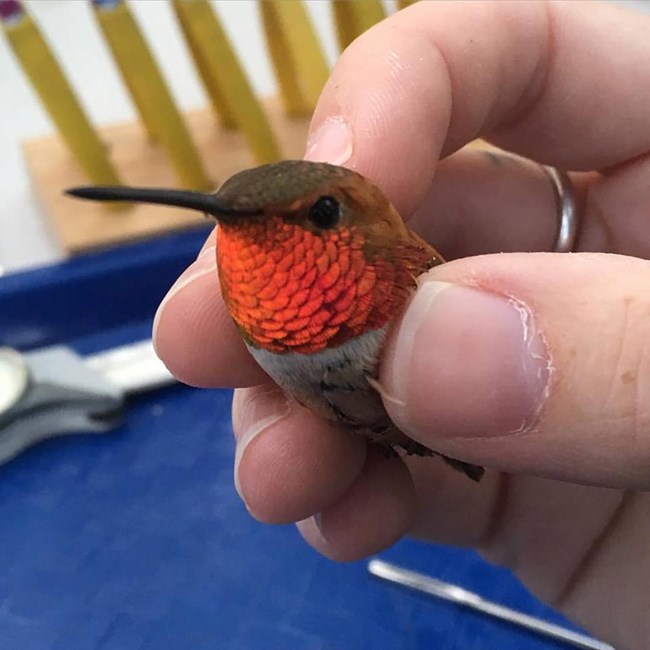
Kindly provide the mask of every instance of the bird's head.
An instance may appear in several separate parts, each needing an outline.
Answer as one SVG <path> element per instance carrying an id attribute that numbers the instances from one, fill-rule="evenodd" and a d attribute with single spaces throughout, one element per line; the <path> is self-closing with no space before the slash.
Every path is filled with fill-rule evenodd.
<path id="1" fill-rule="evenodd" d="M 356 172 L 330 164 L 289 160 L 245 170 L 230 178 L 214 193 L 148 188 L 90 186 L 70 189 L 67 194 L 80 198 L 102 201 L 146 202 L 195 209 L 211 215 L 218 221 L 217 258 L 220 282 L 226 303 L 243 336 L 250 344 L 278 352 L 292 351 L 308 353 L 336 345 L 369 329 L 382 327 L 390 317 L 393 291 L 395 245 L 407 232 L 399 214 L 378 188 Z"/>

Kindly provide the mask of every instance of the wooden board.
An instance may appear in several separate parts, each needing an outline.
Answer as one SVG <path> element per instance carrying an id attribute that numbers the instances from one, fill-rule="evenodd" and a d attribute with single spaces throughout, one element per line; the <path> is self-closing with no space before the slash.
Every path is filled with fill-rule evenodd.
<path id="1" fill-rule="evenodd" d="M 28 171 L 45 214 L 62 247 L 70 254 L 147 237 L 169 231 L 184 229 L 203 223 L 205 218 L 195 212 L 161 206 L 135 205 L 119 210 L 99 204 L 77 200 L 63 195 L 64 188 L 87 184 L 87 180 L 57 135 L 25 141 L 23 145 Z M 140 122 L 105 126 L 99 130 L 125 183 L 146 186 L 179 187 L 178 182 L 161 148 L 149 141 Z M 216 188 L 232 174 L 256 164 L 241 133 L 221 130 L 213 112 L 207 109 L 185 114 L 187 124 Z M 309 120 L 286 118 L 277 100 L 270 99 L 264 103 L 285 158 L 301 158 L 304 152 Z"/>

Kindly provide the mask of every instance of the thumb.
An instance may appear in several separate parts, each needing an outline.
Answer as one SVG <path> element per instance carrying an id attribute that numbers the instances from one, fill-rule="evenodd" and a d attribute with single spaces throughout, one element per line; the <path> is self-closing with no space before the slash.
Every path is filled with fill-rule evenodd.
<path id="1" fill-rule="evenodd" d="M 405 433 L 434 450 L 463 460 L 510 472 L 525 472 L 564 480 L 612 487 L 649 488 L 650 480 L 650 263 L 636 258 L 601 254 L 539 254 L 492 255 L 463 259 L 437 267 L 421 278 L 420 286 L 389 340 L 381 371 L 388 413 Z"/>

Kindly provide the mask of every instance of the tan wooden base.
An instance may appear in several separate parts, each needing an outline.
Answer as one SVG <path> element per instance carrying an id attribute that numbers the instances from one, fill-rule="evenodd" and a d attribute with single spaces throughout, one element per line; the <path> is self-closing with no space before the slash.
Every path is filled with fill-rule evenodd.
<path id="1" fill-rule="evenodd" d="M 45 213 L 64 250 L 73 253 L 139 239 L 169 231 L 185 229 L 204 222 L 204 217 L 195 212 L 161 206 L 134 205 L 118 210 L 105 205 L 73 199 L 62 194 L 66 188 L 89 183 L 57 135 L 25 141 L 24 150 L 28 170 Z M 124 182 L 129 185 L 179 187 L 178 183 L 164 153 L 159 146 L 149 141 L 143 128 L 138 122 L 102 127 L 100 132 Z M 221 130 L 212 110 L 208 109 L 186 114 L 187 124 L 216 188 L 232 174 L 256 164 L 241 133 Z M 308 120 L 286 118 L 276 100 L 266 102 L 268 113 L 285 159 L 300 158 L 304 152 Z"/>

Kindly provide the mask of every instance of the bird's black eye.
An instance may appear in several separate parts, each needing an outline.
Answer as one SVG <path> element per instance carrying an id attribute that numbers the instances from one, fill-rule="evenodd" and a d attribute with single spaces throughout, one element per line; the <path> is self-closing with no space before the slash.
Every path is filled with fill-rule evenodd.
<path id="1" fill-rule="evenodd" d="M 309 217 L 311 221 L 317 228 L 324 229 L 329 229 L 334 227 L 338 224 L 340 217 L 340 204 L 333 196 L 322 196 L 310 207 Z"/>

